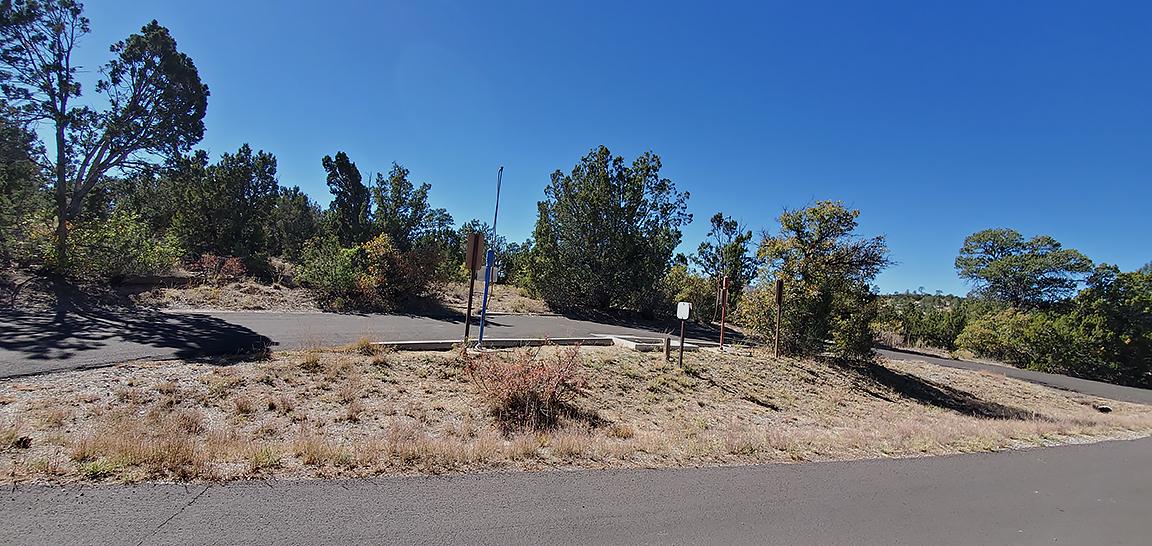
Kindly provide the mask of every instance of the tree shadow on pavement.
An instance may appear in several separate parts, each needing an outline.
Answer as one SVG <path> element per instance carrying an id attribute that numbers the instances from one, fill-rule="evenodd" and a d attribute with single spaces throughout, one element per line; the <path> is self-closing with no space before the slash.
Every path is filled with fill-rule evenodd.
<path id="1" fill-rule="evenodd" d="M 162 355 L 182 358 L 221 355 L 263 354 L 273 344 L 272 340 L 249 329 L 211 316 L 194 314 L 172 314 L 137 306 L 121 299 L 108 296 L 108 292 L 75 285 L 62 279 L 46 279 L 45 302 L 25 308 L 0 307 L 0 361 L 8 360 L 3 353 L 15 353 L 17 359 L 28 361 L 56 361 L 77 358 L 87 351 L 96 350 L 125 342 L 173 350 Z"/>
<path id="2" fill-rule="evenodd" d="M 836 362 L 842 369 L 855 374 L 866 383 L 878 384 L 888 388 L 905 397 L 913 399 L 923 404 L 934 406 L 981 418 L 998 419 L 1036 420 L 1052 421 L 1049 417 L 1030 411 L 980 399 L 968 392 L 946 385 L 929 381 L 914 375 L 896 371 L 874 362 L 862 363 L 840 361 Z M 872 395 L 884 398 L 881 394 L 869 391 Z"/>

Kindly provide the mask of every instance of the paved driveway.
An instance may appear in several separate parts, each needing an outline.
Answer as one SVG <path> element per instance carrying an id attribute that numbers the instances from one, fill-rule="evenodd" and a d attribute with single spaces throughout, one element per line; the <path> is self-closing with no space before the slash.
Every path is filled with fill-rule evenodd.
<path id="1" fill-rule="evenodd" d="M 438 340 L 463 338 L 463 317 L 442 318 L 405 315 L 367 315 L 323 313 L 221 312 L 206 313 L 158 311 L 138 308 L 129 310 L 86 309 L 59 315 L 0 310 L 0 377 L 5 377 L 105 365 L 137 359 L 167 359 L 239 353 L 267 346 L 280 350 L 349 344 L 363 338 L 375 340 Z M 489 316 L 485 336 L 495 338 L 524 337 L 578 337 L 598 333 L 651 335 L 671 332 L 671 328 L 646 323 L 624 324 L 606 324 L 558 316 Z M 478 323 L 473 323 L 471 337 L 478 335 Z"/>

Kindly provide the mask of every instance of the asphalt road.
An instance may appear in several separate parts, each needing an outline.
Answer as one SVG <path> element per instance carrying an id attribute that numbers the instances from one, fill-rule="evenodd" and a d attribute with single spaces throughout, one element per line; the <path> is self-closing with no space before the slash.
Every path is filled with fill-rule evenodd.
<path id="1" fill-rule="evenodd" d="M 1073 391 L 1100 397 L 1152 405 L 1152 390 L 1129 387 L 1055 374 L 1045 373 L 1006 366 L 941 358 L 906 352 L 878 349 L 880 355 L 893 359 L 922 361 L 948 367 L 971 370 L 986 371 L 1059 389 Z"/>
<path id="2" fill-rule="evenodd" d="M 607 544 L 679 543 L 712 544 L 1147 544 L 1152 534 L 1152 439 L 986 454 L 912 459 L 672 470 L 633 470 L 479 474 L 450 477 L 415 477 L 346 481 L 277 481 L 208 485 L 161 485 L 61 487 L 25 486 L 0 492 L 0 544 L 297 544 L 308 543 Z"/>
<path id="3" fill-rule="evenodd" d="M 358 315 L 354 314 L 245 312 L 181 313 L 139 309 L 109 311 L 88 309 L 63 315 L 25 313 L 0 309 L 0 378 L 112 364 L 139 359 L 185 358 L 240 353 L 266 346 L 281 350 L 349 344 L 363 338 L 379 341 L 406 340 L 437 340 L 463 338 L 463 319 L 400 315 Z M 576 337 L 599 333 L 651 335 L 671 331 L 647 324 L 604 324 L 557 316 L 488 316 L 485 335 L 494 338 L 536 337 Z M 472 325 L 472 338 L 477 335 L 477 322 Z"/>

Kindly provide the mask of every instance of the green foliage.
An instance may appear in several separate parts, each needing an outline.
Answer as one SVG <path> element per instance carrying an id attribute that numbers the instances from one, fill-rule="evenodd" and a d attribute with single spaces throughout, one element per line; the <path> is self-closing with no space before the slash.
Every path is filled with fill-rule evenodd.
<path id="1" fill-rule="evenodd" d="M 299 275 L 300 283 L 317 290 L 321 304 L 329 308 L 339 310 L 355 309 L 359 310 L 390 311 L 412 298 L 426 294 L 430 281 L 435 278 L 435 271 L 441 259 L 436 246 L 425 246 L 405 252 L 400 252 L 387 235 L 381 234 L 362 245 L 346 248 L 341 246 L 335 236 L 317 238 L 306 243 Z"/>
<path id="2" fill-rule="evenodd" d="M 360 255 L 361 249 L 357 247 L 347 248 L 341 246 L 335 234 L 312 239 L 305 244 L 298 274 L 298 279 L 301 284 L 316 289 L 321 303 L 330 308 L 339 309 L 355 307 L 355 294 L 358 278 L 361 272 Z"/>
<path id="3" fill-rule="evenodd" d="M 531 256 L 533 245 L 533 241 L 529 239 L 522 243 L 509 243 L 504 251 L 503 256 L 499 261 L 504 273 L 503 282 L 518 286 L 526 286 L 530 274 Z"/>
<path id="4" fill-rule="evenodd" d="M 710 322 L 714 316 L 718 316 L 716 306 L 717 293 L 714 280 L 691 272 L 685 263 L 677 263 L 670 269 L 663 282 L 665 298 L 658 304 L 665 309 L 673 309 L 676 302 L 685 301 L 692 304 L 692 319 L 701 322 Z"/>
<path id="5" fill-rule="evenodd" d="M 483 235 L 486 248 L 493 250 L 496 262 L 502 273 L 502 278 L 494 279 L 495 282 L 515 283 L 515 279 L 523 277 L 526 273 L 527 262 L 526 257 L 526 246 L 516 243 L 509 244 L 504 236 L 498 235 L 493 239 L 491 226 L 481 220 L 473 219 L 463 224 L 451 234 L 450 242 L 446 246 L 444 269 L 450 273 L 446 277 L 459 281 L 467 281 L 468 273 L 465 267 L 468 237 L 476 232 Z M 530 245 L 529 241 L 524 245 Z"/>
<path id="6" fill-rule="evenodd" d="M 21 122 L 50 121 L 55 139 L 52 170 L 57 219 L 55 261 L 61 269 L 71 269 L 67 252 L 70 223 L 81 221 L 86 199 L 109 179 L 109 173 L 132 171 L 151 166 L 154 159 L 174 159 L 202 139 L 208 92 L 190 58 L 179 51 L 168 29 L 153 21 L 109 49 L 115 57 L 98 71 L 105 77 L 94 86 L 108 108 L 99 110 L 72 102 L 81 95 L 78 66 L 72 59 L 73 49 L 90 29 L 81 4 L 70 0 L 14 1 L 0 3 L 0 58 L 6 69 L 0 73 L 5 99 L 11 103 Z"/>
<path id="7" fill-rule="evenodd" d="M 425 294 L 430 283 L 435 277 L 435 271 L 440 259 L 438 248 L 432 245 L 424 246 L 406 251 L 400 251 L 387 234 L 380 234 L 362 246 L 365 262 L 364 273 L 360 279 L 360 287 L 361 298 L 368 306 L 380 309 L 392 309 L 412 298 Z"/>
<path id="8" fill-rule="evenodd" d="M 23 229 L 25 222 L 34 212 L 46 208 L 47 202 L 40 190 L 42 183 L 38 167 L 33 159 L 38 152 L 39 145 L 33 133 L 8 120 L 0 119 L 0 266 L 14 257 L 14 247 L 18 241 L 28 236 Z"/>
<path id="9" fill-rule="evenodd" d="M 710 240 L 701 243 L 692 259 L 703 271 L 708 278 L 713 279 L 713 286 L 719 286 L 725 276 L 729 277 L 729 307 L 734 308 L 743 292 L 744 287 L 748 285 L 756 271 L 757 263 L 755 257 L 749 254 L 748 245 L 752 238 L 752 232 L 743 228 L 733 219 L 718 212 L 711 219 L 711 228 L 707 236 Z M 710 307 L 715 308 L 714 300 Z"/>
<path id="10" fill-rule="evenodd" d="M 687 193 L 679 193 L 670 179 L 660 177 L 661 159 L 651 152 L 641 155 L 628 167 L 621 156 L 613 156 L 606 147 L 600 146 L 582 158 L 569 175 L 556 170 L 545 190 L 546 199 L 538 204 L 538 218 L 535 230 L 529 282 L 535 292 L 557 308 L 583 306 L 596 309 L 649 307 L 671 265 L 672 255 L 681 238 L 680 227 L 692 220 L 686 209 Z"/>
<path id="11" fill-rule="evenodd" d="M 178 240 L 173 236 L 154 237 L 150 228 L 135 213 L 116 211 L 105 220 L 82 223 L 75 226 L 69 241 L 69 267 L 63 270 L 67 273 L 80 276 L 116 279 L 132 275 L 154 275 L 166 273 L 172 270 L 183 251 Z"/>
<path id="12" fill-rule="evenodd" d="M 429 205 L 428 195 L 432 185 L 425 183 L 416 188 L 409 179 L 409 170 L 393 162 L 392 168 L 387 178 L 378 174 L 371 191 L 375 209 L 373 215 L 373 233 L 387 235 L 399 251 L 406 252 L 419 245 L 442 241 L 444 233 L 452 229 L 453 219 L 445 209 L 434 209 Z"/>
<path id="13" fill-rule="evenodd" d="M 956 346 L 980 355 L 1046 372 L 1060 373 L 1137 386 L 1152 386 L 1152 275 L 1142 272 L 1120 273 L 1112 266 L 1100 266 L 1089 280 L 1089 286 L 1072 301 L 1069 309 L 1040 311 L 1010 308 L 973 320 L 956 339 Z"/>
<path id="14" fill-rule="evenodd" d="M 327 174 L 327 184 L 333 196 L 331 207 L 331 218 L 333 229 L 340 243 L 345 246 L 352 246 L 366 242 L 371 236 L 370 216 L 371 212 L 371 204 L 369 191 L 362 181 L 362 176 L 355 163 L 351 162 L 346 153 L 341 151 L 336 154 L 335 159 L 326 155 L 322 160 L 322 164 Z"/>
<path id="15" fill-rule="evenodd" d="M 979 317 L 992 311 L 988 306 L 996 306 L 991 302 L 975 300 L 971 301 L 955 296 L 935 296 L 924 294 L 903 294 L 880 297 L 880 311 L 874 326 L 883 333 L 894 333 L 900 337 L 890 342 L 916 347 L 921 346 L 955 349 L 956 338 L 971 319 Z"/>
<path id="16" fill-rule="evenodd" d="M 758 286 L 748 294 L 741 310 L 741 319 L 761 335 L 769 336 L 775 327 L 774 280 L 778 278 L 785 280 L 784 309 L 781 327 L 781 349 L 791 354 L 812 354 L 824 351 L 829 341 L 842 356 L 870 354 L 873 336 L 870 326 L 879 310 L 870 285 L 878 273 L 889 264 L 884 237 L 862 238 L 855 235 L 859 211 L 846 209 L 840 202 L 820 201 L 807 209 L 784 212 L 780 217 L 781 228 L 778 235 L 764 237 L 758 255 L 765 263 Z"/>
<path id="17" fill-rule="evenodd" d="M 1105 265 L 1098 268 L 1089 280 L 1087 288 L 1080 293 L 1074 301 L 1073 317 L 1077 334 L 1082 338 L 1092 363 L 1100 367 L 1087 370 L 1089 375 L 1123 383 L 1148 387 L 1152 385 L 1152 272 L 1144 268 L 1135 272 L 1121 273 L 1114 267 Z"/>
<path id="18" fill-rule="evenodd" d="M 254 153 L 246 143 L 234 154 L 224 154 L 218 163 L 209 165 L 206 152 L 200 151 L 182 159 L 171 174 L 181 203 L 174 220 L 174 228 L 190 253 L 197 254 L 205 253 L 246 257 L 265 253 L 269 248 L 268 228 L 278 199 L 279 189 L 276 177 L 277 161 L 272 154 L 261 151 Z"/>
<path id="19" fill-rule="evenodd" d="M 1051 237 L 1044 235 L 1025 240 L 1019 232 L 1009 229 L 989 229 L 968 235 L 955 262 L 959 275 L 974 284 L 976 294 L 1006 302 L 1016 307 L 1034 308 L 1064 299 L 1072 294 L 1080 283 L 1092 269 L 1092 262 L 1078 251 L 1071 249 L 1064 249 L 1060 243 Z"/>
<path id="20" fill-rule="evenodd" d="M 271 212 L 268 229 L 269 243 L 268 250 L 272 255 L 284 257 L 295 262 L 300 260 L 306 242 L 319 234 L 321 228 L 320 221 L 320 210 L 298 186 L 287 188 L 281 188 Z"/>

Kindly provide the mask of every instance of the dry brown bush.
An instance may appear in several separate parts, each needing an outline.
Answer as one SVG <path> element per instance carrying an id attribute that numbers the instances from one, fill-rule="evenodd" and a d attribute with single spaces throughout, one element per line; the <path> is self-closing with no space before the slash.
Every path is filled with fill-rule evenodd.
<path id="1" fill-rule="evenodd" d="M 481 390 L 492 413 L 506 430 L 544 430 L 555 427 L 562 415 L 573 413 L 572 399 L 588 384 L 580 372 L 581 360 L 578 345 L 558 350 L 549 357 L 541 357 L 540 350 L 522 350 L 509 353 L 484 353 L 468 358 L 465 364 L 467 373 Z"/>

